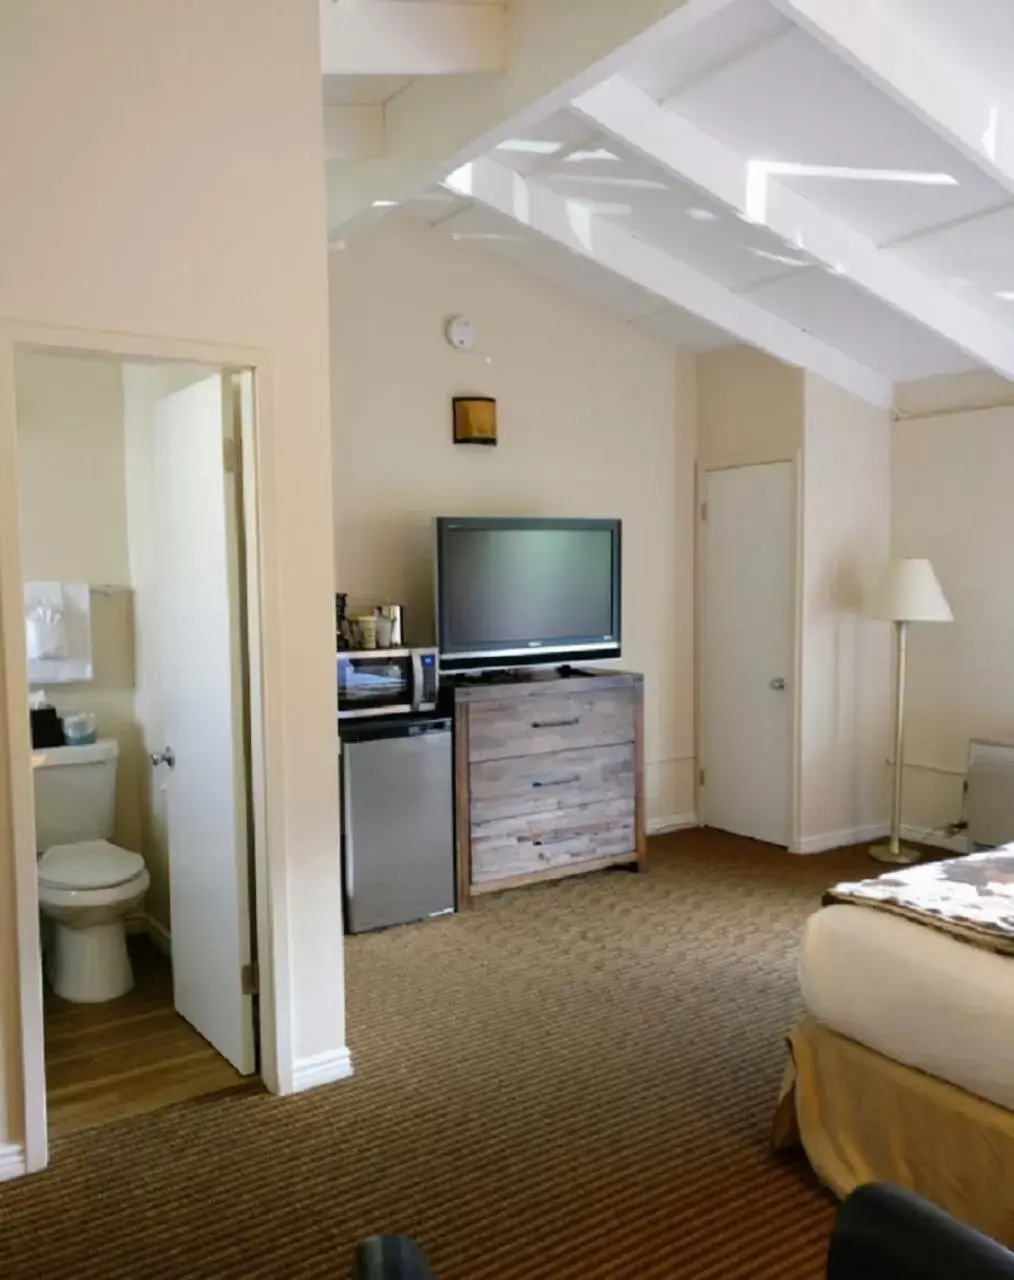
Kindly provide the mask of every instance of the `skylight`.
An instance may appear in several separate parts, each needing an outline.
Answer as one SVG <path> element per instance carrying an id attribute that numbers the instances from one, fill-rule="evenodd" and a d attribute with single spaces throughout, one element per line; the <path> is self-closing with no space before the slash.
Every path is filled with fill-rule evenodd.
<path id="1" fill-rule="evenodd" d="M 803 267 L 811 265 L 809 260 L 781 254 L 758 248 L 751 248 L 750 252 L 760 258 L 773 262 L 788 266 L 799 267 Z"/>
<path id="2" fill-rule="evenodd" d="M 556 181 L 575 182 L 586 184 L 648 190 L 668 190 L 667 183 L 658 180 L 641 177 L 605 176 L 566 173 L 556 175 Z"/>
<path id="3" fill-rule="evenodd" d="M 594 149 L 580 149 L 572 152 L 564 158 L 565 163 L 576 163 L 600 161 L 611 162 L 618 162 L 620 157 L 606 148 L 596 148 Z"/>
<path id="4" fill-rule="evenodd" d="M 527 242 L 527 238 L 521 235 L 493 232 L 452 232 L 452 238 L 456 241 L 466 240 L 494 242 Z"/>
<path id="5" fill-rule="evenodd" d="M 555 141 L 534 139 L 516 138 L 518 139 L 508 139 L 498 144 L 495 149 L 501 151 L 513 153 L 550 156 L 557 153 L 563 149 L 563 143 Z"/>

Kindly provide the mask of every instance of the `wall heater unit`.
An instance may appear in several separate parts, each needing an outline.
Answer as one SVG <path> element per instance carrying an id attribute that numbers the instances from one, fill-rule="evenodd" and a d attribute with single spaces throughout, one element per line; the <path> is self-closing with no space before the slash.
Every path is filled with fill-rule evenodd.
<path id="1" fill-rule="evenodd" d="M 972 847 L 992 848 L 1014 842 L 1014 740 L 977 738 L 970 741 L 968 762 L 966 808 L 969 841 Z"/>

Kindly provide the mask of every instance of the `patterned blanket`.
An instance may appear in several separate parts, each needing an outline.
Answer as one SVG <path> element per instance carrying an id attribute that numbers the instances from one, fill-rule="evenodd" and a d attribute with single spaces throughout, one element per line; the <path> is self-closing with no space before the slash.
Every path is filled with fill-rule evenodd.
<path id="1" fill-rule="evenodd" d="M 1003 848 L 943 861 L 924 863 L 859 882 L 838 884 L 825 895 L 824 904 L 844 903 L 882 909 L 938 929 L 995 952 L 1014 955 L 1014 844 Z"/>

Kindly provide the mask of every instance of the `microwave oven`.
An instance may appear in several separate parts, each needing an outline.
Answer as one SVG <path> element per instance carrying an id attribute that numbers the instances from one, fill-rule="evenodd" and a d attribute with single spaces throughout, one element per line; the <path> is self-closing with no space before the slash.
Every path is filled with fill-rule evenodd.
<path id="1" fill-rule="evenodd" d="M 428 712 L 436 709 L 439 690 L 439 657 L 437 648 L 399 648 L 386 650 L 372 649 L 342 651 L 337 654 L 338 719 Z"/>

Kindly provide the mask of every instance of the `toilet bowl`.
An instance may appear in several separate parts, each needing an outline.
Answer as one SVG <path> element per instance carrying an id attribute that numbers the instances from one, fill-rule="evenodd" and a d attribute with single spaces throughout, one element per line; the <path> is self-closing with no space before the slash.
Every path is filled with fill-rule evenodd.
<path id="1" fill-rule="evenodd" d="M 97 1003 L 117 998 L 130 990 L 134 981 L 126 945 L 126 916 L 140 905 L 151 879 L 141 856 L 99 839 L 51 847 L 38 861 L 39 902 L 42 913 L 52 921 L 53 936 L 48 968 L 51 985 L 57 995 L 76 1003 Z"/>

